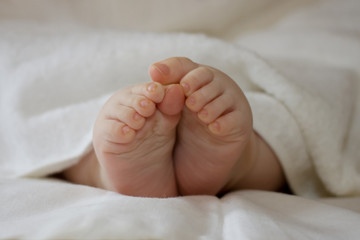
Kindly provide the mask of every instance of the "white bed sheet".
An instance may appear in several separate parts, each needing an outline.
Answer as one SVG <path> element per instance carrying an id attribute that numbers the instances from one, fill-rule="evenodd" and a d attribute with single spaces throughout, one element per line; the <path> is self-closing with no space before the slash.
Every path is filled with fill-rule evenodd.
<path id="1" fill-rule="evenodd" d="M 257 191 L 245 191 L 231 193 L 220 199 L 215 197 L 205 196 L 159 199 L 133 198 L 103 190 L 63 182 L 46 178 L 41 179 L 17 178 L 17 179 L 0 179 L 0 239 L 7 239 L 258 239 L 358 239 L 360 235 L 360 198 L 328 198 L 313 200 L 283 194 Z M 214 14 L 216 8 L 225 10 L 232 6 L 240 12 L 241 7 L 247 5 L 248 15 L 243 9 L 238 16 L 236 11 L 231 11 L 228 18 L 218 24 L 206 25 L 208 19 L 213 18 L 212 14 L 203 14 L 200 23 L 191 27 L 192 20 L 181 22 L 181 16 L 175 15 L 175 23 L 159 25 L 163 20 L 159 17 L 144 30 L 156 27 L 156 31 L 172 30 L 169 25 L 177 25 L 175 30 L 194 31 L 203 30 L 208 33 L 236 44 L 244 45 L 264 57 L 286 76 L 300 82 L 303 78 L 295 78 L 305 69 L 308 78 L 316 76 L 324 77 L 321 72 L 327 72 L 326 77 L 359 81 L 360 62 L 359 39 L 359 14 L 360 4 L 356 1 L 275 1 L 271 5 L 265 0 L 255 6 L 249 1 L 228 1 L 222 5 L 211 5 Z M 93 27 L 94 22 L 89 21 L 91 14 L 89 9 L 82 11 L 81 7 L 88 3 L 79 1 L 75 11 L 71 12 L 67 4 L 61 3 L 44 5 L 49 11 L 39 19 L 43 21 L 50 18 L 54 22 L 63 21 L 65 13 L 67 23 L 74 21 L 85 25 L 81 29 Z M 19 25 L 18 20 L 36 19 L 38 9 L 32 8 L 31 15 L 22 9 L 20 1 L 9 1 L 0 15 L 3 23 L 9 20 L 14 27 L 14 34 Z M 57 153 L 52 158 L 56 163 L 57 157 L 68 160 L 66 164 L 72 164 L 85 151 L 91 137 L 85 133 L 92 127 L 90 122 L 83 130 L 82 139 L 78 139 L 79 145 L 73 152 Z M 98 19 L 97 31 L 132 28 L 138 26 L 134 23 L 128 24 L 123 21 L 116 23 L 119 18 L 115 16 L 102 19 L 99 14 Z M 350 129 L 350 140 L 356 144 L 348 146 L 349 155 L 358 152 L 360 112 L 357 104 Z M 48 166 L 42 165 L 41 158 L 35 172 L 22 172 L 17 175 L 41 176 L 49 172 Z M 69 31 L 69 24 L 61 29 L 53 29 L 49 32 Z M 64 167 L 63 163 L 51 167 L 52 172 Z M 2 62 L 0 69 L 9 72 L 7 63 Z M 56 11 L 59 16 L 52 15 L 55 6 L 60 6 L 61 11 Z M 14 175 L 13 168 L 9 166 L 8 176 Z M 334 12 L 342 17 L 338 20 L 332 16 Z M 227 69 L 226 63 L 218 67 Z M 21 149 L 13 153 L 21 155 Z M 43 105 L 36 110 L 41 113 Z M 195 9 L 203 8 L 200 3 Z M 94 118 L 91 114 L 83 117 Z M 162 3 L 158 0 L 154 6 Z M 107 99 L 99 93 L 100 98 Z M 27 41 L 26 37 L 19 41 Z M 2 49 L 8 53 L 10 49 Z M 46 50 L 41 56 L 47 55 Z M 101 11 L 106 11 L 105 6 Z M 357 102 L 360 98 L 357 94 Z"/>
<path id="2" fill-rule="evenodd" d="M 360 233 L 359 227 L 360 223 L 359 212 L 339 207 L 300 197 L 271 192 L 251 191 L 243 191 L 231 193 L 220 199 L 212 196 L 199 196 L 165 199 L 137 198 L 125 196 L 95 188 L 71 184 L 50 179 L 19 179 L 15 180 L 1 180 L 0 185 L 1 204 L 0 239 L 178 239 L 222 239 L 226 240 L 243 239 L 357 239 Z M 360 198 L 343 199 L 348 203 L 359 204 Z"/>

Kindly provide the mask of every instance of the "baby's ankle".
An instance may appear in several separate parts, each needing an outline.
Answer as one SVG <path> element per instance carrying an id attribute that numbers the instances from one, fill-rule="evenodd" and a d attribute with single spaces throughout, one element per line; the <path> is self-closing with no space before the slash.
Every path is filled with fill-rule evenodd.
<path id="1" fill-rule="evenodd" d="M 251 132 L 249 140 L 246 145 L 242 154 L 239 158 L 229 175 L 229 179 L 227 183 L 223 188 L 219 194 L 224 194 L 228 192 L 245 188 L 246 182 L 244 182 L 251 173 L 253 168 L 256 164 L 258 156 L 258 143 L 257 134 L 253 131 Z"/>
<path id="2" fill-rule="evenodd" d="M 285 185 L 285 178 L 284 173 L 278 158 L 275 153 L 264 139 L 254 131 L 241 159 L 238 163 L 239 163 L 234 169 L 232 177 L 227 186 L 226 191 L 246 189 L 251 189 L 271 191 L 278 191 Z M 244 161 L 244 163 L 240 162 Z"/>
<path id="3" fill-rule="evenodd" d="M 86 154 L 80 159 L 78 163 L 65 170 L 62 174 L 65 180 L 78 184 L 86 185 L 94 187 L 98 187 L 103 188 L 103 184 L 100 178 L 100 168 L 94 149 L 91 150 L 91 151 Z"/>

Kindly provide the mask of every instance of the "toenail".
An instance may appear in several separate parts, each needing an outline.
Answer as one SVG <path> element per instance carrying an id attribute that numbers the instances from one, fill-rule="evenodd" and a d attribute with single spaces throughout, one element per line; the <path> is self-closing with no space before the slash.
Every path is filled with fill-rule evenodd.
<path id="1" fill-rule="evenodd" d="M 195 105 L 196 101 L 194 97 L 189 97 L 187 100 L 188 104 L 193 105 Z"/>
<path id="2" fill-rule="evenodd" d="M 209 123 L 209 128 L 214 132 L 219 133 L 221 129 L 220 124 L 218 122 L 214 122 L 210 124 Z"/>
<path id="3" fill-rule="evenodd" d="M 150 92 L 154 92 L 158 86 L 156 85 L 158 84 L 153 83 L 149 83 L 147 87 L 147 90 Z"/>
<path id="4" fill-rule="evenodd" d="M 186 83 L 181 83 L 181 85 L 183 88 L 185 93 L 186 93 L 190 91 L 190 85 Z"/>
<path id="5" fill-rule="evenodd" d="M 125 135 L 130 132 L 130 127 L 126 126 L 125 125 L 122 129 L 123 134 Z"/>
<path id="6" fill-rule="evenodd" d="M 201 117 L 202 118 L 206 118 L 208 116 L 208 112 L 204 109 L 200 111 L 199 114 Z"/>
<path id="7" fill-rule="evenodd" d="M 137 121 L 141 119 L 142 118 L 140 114 L 136 113 L 135 113 L 133 117 L 135 121 L 136 120 Z"/>
<path id="8" fill-rule="evenodd" d="M 143 107 L 145 107 L 149 105 L 150 103 L 150 101 L 148 100 L 141 100 L 140 102 L 140 106 Z"/>
<path id="9" fill-rule="evenodd" d="M 168 66 L 164 64 L 160 63 L 155 63 L 157 64 L 152 65 L 157 69 L 164 75 L 168 75 L 170 72 L 170 70 Z"/>

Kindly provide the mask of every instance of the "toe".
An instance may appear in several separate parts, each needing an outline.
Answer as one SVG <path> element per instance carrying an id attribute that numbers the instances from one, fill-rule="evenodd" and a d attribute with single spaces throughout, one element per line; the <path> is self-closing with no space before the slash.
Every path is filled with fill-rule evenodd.
<path id="1" fill-rule="evenodd" d="M 224 94 L 223 94 L 204 106 L 198 113 L 198 118 L 203 122 L 207 124 L 208 124 L 214 121 L 222 115 L 233 110 L 235 108 L 233 100 L 230 95 Z"/>
<path id="2" fill-rule="evenodd" d="M 143 116 L 136 112 L 137 111 L 133 108 L 122 105 L 118 105 L 120 106 L 117 106 L 116 111 L 112 111 L 108 113 L 110 115 L 106 117 L 109 119 L 117 120 L 124 123 L 130 127 L 136 130 L 140 129 L 144 126 L 145 122 L 145 118 Z"/>
<path id="3" fill-rule="evenodd" d="M 186 105 L 191 111 L 196 112 L 200 111 L 204 106 L 212 101 L 223 93 L 223 87 L 222 87 L 220 82 L 218 81 L 213 81 L 198 89 L 189 96 L 188 97 L 186 101 Z"/>
<path id="4" fill-rule="evenodd" d="M 166 87 L 166 91 L 165 96 L 163 100 L 158 106 L 159 110 L 163 113 L 167 115 L 175 115 L 180 114 L 184 106 L 185 96 L 184 94 L 181 86 L 177 84 L 173 84 Z"/>
<path id="5" fill-rule="evenodd" d="M 180 83 L 180 84 L 183 88 L 186 96 L 190 95 L 199 89 L 212 81 L 214 77 L 213 71 L 211 71 L 208 67 L 202 66 L 199 67 L 193 70 L 184 76 Z"/>
<path id="6" fill-rule="evenodd" d="M 208 125 L 209 130 L 215 135 L 226 138 L 226 140 L 232 142 L 237 141 L 241 141 L 244 139 L 248 139 L 252 130 L 252 120 L 250 115 L 250 119 L 246 118 L 247 119 L 243 118 L 240 111 L 233 111 L 218 118 L 213 122 Z"/>
<path id="7" fill-rule="evenodd" d="M 147 89 L 147 85 L 145 84 L 136 85 L 136 86 L 120 90 L 111 97 L 105 105 L 104 110 L 105 113 L 110 116 L 114 114 L 113 112 L 117 110 L 119 106 L 123 106 L 135 109 L 135 111 L 144 117 L 149 117 L 155 112 L 156 108 L 156 101 L 161 102 L 164 96 L 165 89 L 161 85 L 156 83 L 155 89 L 149 91 L 155 91 L 155 93 L 149 93 Z M 151 84 L 149 88 L 153 88 Z"/>
<path id="8" fill-rule="evenodd" d="M 174 58 L 169 58 L 153 64 L 149 68 L 149 74 L 153 81 L 161 83 L 166 85 L 168 84 L 179 83 L 183 76 L 184 76 L 189 72 L 199 66 L 198 64 L 194 62 L 187 58 L 181 57 L 172 57 Z"/>
<path id="9" fill-rule="evenodd" d="M 143 96 L 135 96 L 133 99 L 133 104 L 131 105 L 138 113 L 144 117 L 149 117 L 155 113 L 156 107 L 155 103 Z"/>
<path id="10" fill-rule="evenodd" d="M 146 97 L 150 100 L 156 103 L 158 103 L 162 101 L 164 97 L 165 93 L 165 89 L 164 88 L 160 83 L 154 82 L 150 82 L 148 83 L 138 84 L 131 88 L 131 93 L 137 95 L 141 95 Z"/>
<path id="11" fill-rule="evenodd" d="M 100 131 L 103 133 L 104 139 L 108 142 L 118 144 L 122 144 L 131 142 L 135 138 L 135 134 L 136 134 L 135 130 L 130 127 L 124 123 L 114 120 L 108 120 L 106 124 L 103 125 L 103 129 Z"/>

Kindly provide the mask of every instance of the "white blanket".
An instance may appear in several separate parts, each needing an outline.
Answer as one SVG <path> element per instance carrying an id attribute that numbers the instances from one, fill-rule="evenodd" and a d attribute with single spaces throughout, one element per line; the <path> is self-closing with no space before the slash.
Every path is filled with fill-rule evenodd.
<path id="1" fill-rule="evenodd" d="M 146 33 L 122 31 L 127 26 L 104 27 L 96 28 L 83 25 L 70 25 L 68 21 L 60 23 L 50 18 L 49 23 L 26 21 L 4 15 L 4 9 L 19 11 L 14 1 L 0 10 L 0 37 L 0 169 L 1 183 L 0 238 L 106 238 L 142 239 L 147 238 L 182 239 L 256 239 L 273 234 L 276 239 L 301 239 L 305 237 L 323 239 L 353 239 L 360 234 L 358 228 L 360 218 L 357 198 L 348 199 L 339 205 L 352 211 L 297 197 L 261 192 L 240 192 L 230 194 L 221 199 L 205 196 L 163 200 L 126 197 L 106 191 L 47 180 L 13 179 L 19 177 L 42 177 L 60 171 L 76 162 L 90 147 L 92 125 L 99 108 L 114 91 L 127 85 L 149 80 L 147 69 L 152 62 L 171 56 L 186 56 L 198 62 L 216 67 L 228 74 L 245 90 L 253 110 L 255 128 L 270 144 L 280 159 L 290 186 L 296 194 L 308 197 L 343 196 L 360 196 L 360 127 L 359 64 L 360 60 L 359 27 L 350 25 L 358 19 L 356 14 L 347 22 L 324 24 L 332 5 L 341 13 L 349 15 L 348 7 L 335 1 L 308 1 L 309 6 L 289 4 L 281 9 L 293 13 L 284 17 L 282 21 L 262 29 L 259 24 L 274 7 L 259 11 L 270 2 L 265 0 L 260 4 L 251 5 L 249 1 L 244 1 L 257 19 L 253 20 L 245 14 L 236 17 L 236 11 L 221 15 L 224 19 L 218 26 L 212 25 L 204 29 L 233 43 L 201 34 L 157 33 Z M 202 27 L 212 15 L 203 14 L 199 25 L 191 26 L 191 21 L 178 25 L 178 29 L 191 30 Z M 309 29 L 301 25 L 305 19 L 314 23 L 319 16 L 323 19 Z M 349 0 L 350 9 L 360 9 L 360 4 Z M 157 31 L 166 31 L 169 25 L 158 25 Z M 215 9 L 223 9 L 226 4 L 210 5 Z M 239 1 L 233 1 L 234 9 L 240 9 Z M 34 231 L 35 226 L 45 226 L 43 231 Z M 241 23 L 245 17 L 254 26 Z M 220 27 L 233 25 L 226 33 Z M 155 18 L 154 24 L 161 22 L 161 18 Z M 345 35 L 338 29 L 347 29 Z M 274 10 L 276 17 L 283 16 Z M 238 43 L 252 50 L 241 47 Z"/>
<path id="2" fill-rule="evenodd" d="M 349 127 L 353 112 L 356 91 L 354 79 L 336 72 L 334 76 L 327 71 L 319 79 L 296 82 L 281 75 L 254 54 L 240 47 L 200 35 L 174 34 L 162 34 L 120 33 L 108 31 L 94 31 L 81 29 L 69 30 L 56 28 L 50 31 L 45 27 L 21 24 L 4 24 L 1 29 L 2 64 L 1 113 L 3 117 L 1 121 L 1 175 L 9 177 L 24 176 L 38 177 L 57 172 L 75 163 L 91 143 L 91 130 L 92 124 L 100 108 L 109 95 L 118 89 L 130 84 L 148 81 L 147 68 L 153 62 L 171 56 L 186 56 L 198 62 L 216 67 L 230 75 L 246 92 L 253 110 L 255 129 L 267 140 L 279 157 L 291 186 L 297 194 L 313 196 L 342 195 L 355 195 L 360 193 L 360 175 L 358 171 L 358 148 L 351 155 L 345 156 L 343 150 L 355 143 L 348 141 Z"/>
<path id="3" fill-rule="evenodd" d="M 1 206 L 8 206 L 1 209 L 0 234 L 0 239 L 136 239 L 179 239 L 233 240 L 238 239 L 322 239 L 326 240 L 347 239 L 357 239 L 359 235 L 360 213 L 322 203 L 293 196 L 276 193 L 252 191 L 236 192 L 227 195 L 220 199 L 210 196 L 199 196 L 163 199 L 139 198 L 124 196 L 99 189 L 47 180 L 39 180 L 19 179 L 0 182 Z M 344 200 L 352 203 L 360 202 L 360 198 Z M 21 189 L 21 197 L 14 190 Z"/>

